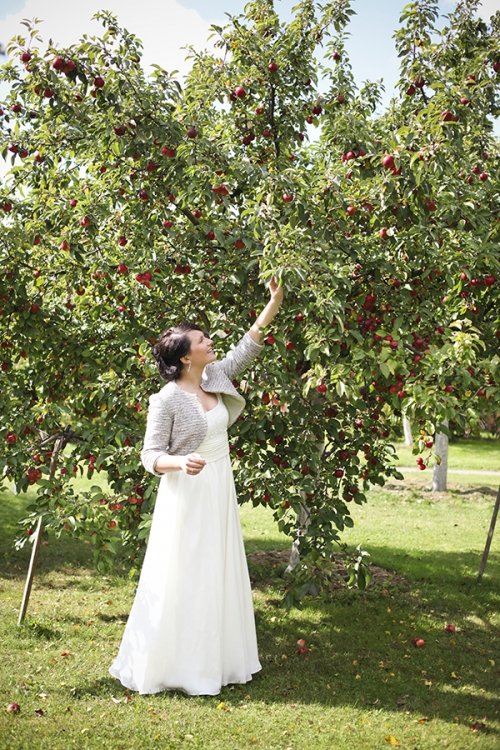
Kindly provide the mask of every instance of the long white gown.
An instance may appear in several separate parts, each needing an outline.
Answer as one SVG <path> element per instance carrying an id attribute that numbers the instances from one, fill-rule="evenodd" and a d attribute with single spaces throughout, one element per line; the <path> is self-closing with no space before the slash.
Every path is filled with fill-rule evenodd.
<path id="1" fill-rule="evenodd" d="M 228 683 L 247 683 L 261 667 L 258 654 L 251 588 L 241 530 L 227 435 L 228 414 L 222 399 L 218 395 L 218 405 L 207 412 L 208 428 L 206 437 L 196 451 L 208 461 L 199 475 L 191 476 L 181 471 L 165 473 L 161 478 L 155 505 L 148 544 L 134 600 L 118 653 L 108 672 L 126 687 L 145 695 L 176 688 L 190 695 L 215 695 Z"/>

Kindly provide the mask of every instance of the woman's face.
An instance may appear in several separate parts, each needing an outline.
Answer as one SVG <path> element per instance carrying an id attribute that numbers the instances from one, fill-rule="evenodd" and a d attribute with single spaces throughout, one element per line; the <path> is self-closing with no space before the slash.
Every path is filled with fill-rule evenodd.
<path id="1" fill-rule="evenodd" d="M 212 340 L 201 331 L 196 330 L 188 331 L 186 335 L 190 341 L 190 351 L 185 357 L 190 360 L 193 367 L 203 367 L 217 358 L 213 348 Z"/>

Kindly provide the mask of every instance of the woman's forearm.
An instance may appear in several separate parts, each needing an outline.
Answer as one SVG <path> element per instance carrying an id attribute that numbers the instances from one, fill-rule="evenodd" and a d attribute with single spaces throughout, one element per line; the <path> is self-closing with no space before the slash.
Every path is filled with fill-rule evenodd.
<path id="1" fill-rule="evenodd" d="M 263 331 L 272 321 L 278 312 L 281 303 L 275 299 L 271 299 L 258 316 L 248 331 L 252 339 L 257 343 L 261 343 L 261 339 Z"/>
<path id="2" fill-rule="evenodd" d="M 164 473 L 181 470 L 182 469 L 182 465 L 181 461 L 182 457 L 178 455 L 162 454 L 156 461 L 154 465 L 154 470 L 160 473 Z"/>

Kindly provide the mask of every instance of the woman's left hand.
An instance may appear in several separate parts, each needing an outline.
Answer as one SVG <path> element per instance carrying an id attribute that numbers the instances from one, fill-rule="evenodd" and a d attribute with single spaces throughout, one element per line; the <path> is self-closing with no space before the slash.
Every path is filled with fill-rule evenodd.
<path id="1" fill-rule="evenodd" d="M 284 296 L 284 291 L 283 286 L 279 285 L 279 284 L 275 276 L 273 276 L 270 281 L 268 286 L 270 293 L 271 300 L 277 302 L 275 303 L 281 304 Z"/>

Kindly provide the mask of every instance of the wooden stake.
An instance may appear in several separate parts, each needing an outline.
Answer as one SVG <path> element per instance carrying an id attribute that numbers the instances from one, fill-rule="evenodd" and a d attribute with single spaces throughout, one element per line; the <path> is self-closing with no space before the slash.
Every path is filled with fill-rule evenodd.
<path id="1" fill-rule="evenodd" d="M 39 515 L 34 538 L 29 566 L 24 589 L 22 602 L 17 624 L 19 626 L 23 623 L 26 613 L 29 601 L 34 574 L 35 566 L 42 537 L 43 529 L 43 516 Z M 50 465 L 49 478 L 53 480 L 57 464 L 57 460 L 59 453 L 64 447 L 67 441 L 67 434 L 65 433 L 56 439 Z"/>
<path id="2" fill-rule="evenodd" d="M 500 506 L 500 486 L 499 486 L 497 494 L 494 508 L 490 525 L 484 550 L 481 561 L 477 578 L 478 581 L 480 581 L 484 572 L 488 557 L 492 539 Z"/>
<path id="3" fill-rule="evenodd" d="M 42 536 L 43 528 L 41 514 L 38 518 L 34 541 L 33 541 L 30 561 L 24 589 L 22 602 L 17 624 L 20 626 L 24 620 L 28 605 L 34 575 L 34 571 Z"/>

